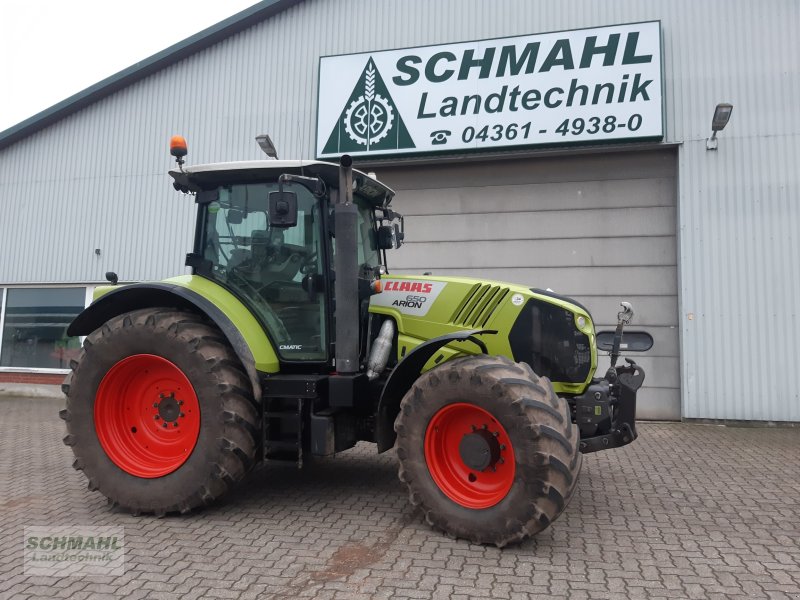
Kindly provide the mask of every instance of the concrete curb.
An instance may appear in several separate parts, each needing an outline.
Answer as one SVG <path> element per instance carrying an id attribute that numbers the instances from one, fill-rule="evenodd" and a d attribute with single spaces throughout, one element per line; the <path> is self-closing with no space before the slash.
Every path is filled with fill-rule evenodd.
<path id="1" fill-rule="evenodd" d="M 60 385 L 30 384 L 22 383 L 0 383 L 0 398 L 9 397 L 63 399 L 64 397 Z"/>

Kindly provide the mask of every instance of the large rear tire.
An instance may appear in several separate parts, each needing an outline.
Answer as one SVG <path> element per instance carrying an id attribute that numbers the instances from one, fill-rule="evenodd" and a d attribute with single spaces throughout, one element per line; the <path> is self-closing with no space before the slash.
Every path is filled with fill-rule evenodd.
<path id="1" fill-rule="evenodd" d="M 410 501 L 422 508 L 429 524 L 459 538 L 501 546 L 520 541 L 545 529 L 563 512 L 573 494 L 581 465 L 578 428 L 572 423 L 568 402 L 556 396 L 549 380 L 535 375 L 528 365 L 497 356 L 478 356 L 452 360 L 423 374 L 404 397 L 395 425 L 400 479 L 408 486 Z"/>
<path id="2" fill-rule="evenodd" d="M 85 472 L 90 490 L 99 490 L 112 502 L 134 513 L 164 514 L 174 511 L 184 512 L 216 500 L 244 476 L 253 463 L 259 439 L 258 413 L 248 380 L 235 353 L 219 330 L 192 313 L 157 308 L 134 311 L 112 319 L 87 337 L 79 359 L 71 364 L 72 371 L 63 387 L 68 402 L 61 415 L 66 422 L 68 435 L 63 440 L 75 453 L 74 467 Z"/>

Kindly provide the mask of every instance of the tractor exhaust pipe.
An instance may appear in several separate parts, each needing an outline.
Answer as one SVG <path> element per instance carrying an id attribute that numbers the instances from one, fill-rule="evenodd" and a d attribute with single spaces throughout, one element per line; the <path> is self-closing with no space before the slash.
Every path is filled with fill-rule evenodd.
<path id="1" fill-rule="evenodd" d="M 352 158 L 345 154 L 340 158 L 339 185 L 334 220 L 336 253 L 334 261 L 335 277 L 334 287 L 335 297 L 335 369 L 341 374 L 351 374 L 359 372 L 359 308 L 358 285 L 357 236 L 357 208 L 353 202 Z"/>

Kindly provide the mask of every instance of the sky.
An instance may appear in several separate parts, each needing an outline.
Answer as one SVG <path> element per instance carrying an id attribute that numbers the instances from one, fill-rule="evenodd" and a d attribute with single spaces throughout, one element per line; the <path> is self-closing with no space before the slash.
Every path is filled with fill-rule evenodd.
<path id="1" fill-rule="evenodd" d="M 118 0 L 0 0 L 0 132 L 5 130 L 98 82 L 258 2 L 254 0 L 137 0 L 133 2 Z"/>

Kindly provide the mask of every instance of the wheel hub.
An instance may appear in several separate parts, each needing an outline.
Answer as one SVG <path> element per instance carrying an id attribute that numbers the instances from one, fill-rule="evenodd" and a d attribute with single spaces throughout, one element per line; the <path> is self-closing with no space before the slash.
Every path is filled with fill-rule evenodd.
<path id="1" fill-rule="evenodd" d="M 171 423 L 176 421 L 180 417 L 184 416 L 179 406 L 183 404 L 183 401 L 176 400 L 174 392 L 168 395 L 162 394 L 159 395 L 160 401 L 154 404 L 154 408 L 156 408 L 158 418 L 163 420 L 166 423 Z"/>
<path id="2" fill-rule="evenodd" d="M 516 471 L 513 447 L 509 435 L 497 418 L 484 408 L 468 402 L 459 402 L 444 406 L 434 414 L 428 424 L 423 444 L 426 463 L 431 477 L 443 494 L 461 506 L 473 509 L 484 509 L 494 506 L 504 499 L 513 485 Z"/>
<path id="3" fill-rule="evenodd" d="M 145 478 L 162 477 L 180 468 L 193 452 L 199 436 L 201 420 L 199 400 L 189 380 L 182 370 L 169 360 L 156 355 L 136 354 L 124 358 L 110 368 L 98 386 L 94 408 L 94 422 L 98 440 L 110 460 L 128 474 Z"/>
<path id="4" fill-rule="evenodd" d="M 485 429 L 478 429 L 477 431 L 464 435 L 459 445 L 459 453 L 464 464 L 471 469 L 478 471 L 483 471 L 490 467 L 494 468 L 500 458 L 501 449 L 497 437 Z"/>

